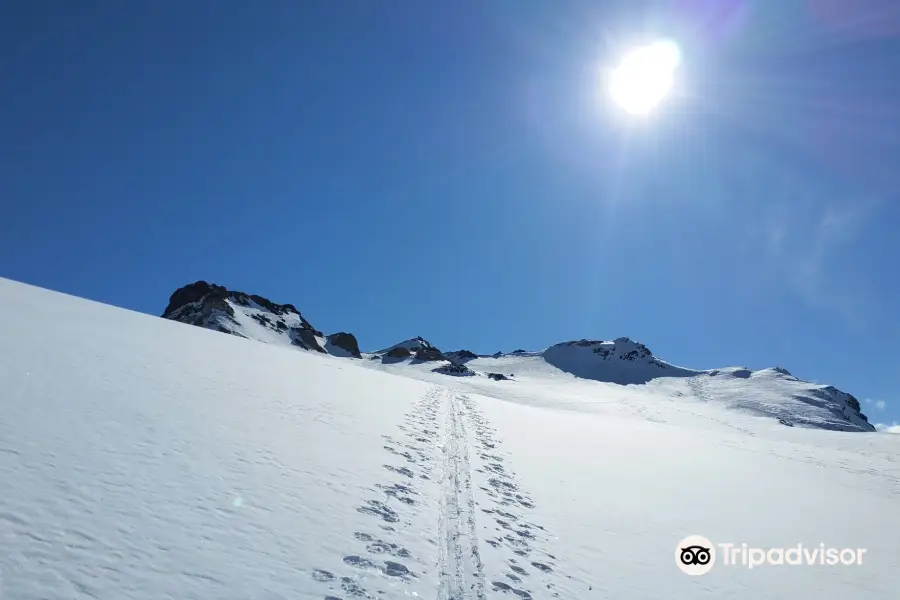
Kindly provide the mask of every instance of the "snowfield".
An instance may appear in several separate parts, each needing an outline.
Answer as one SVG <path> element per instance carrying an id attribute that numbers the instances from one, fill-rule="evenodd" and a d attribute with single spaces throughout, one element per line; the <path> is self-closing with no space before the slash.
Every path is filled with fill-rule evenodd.
<path id="1" fill-rule="evenodd" d="M 0 598 L 19 600 L 101 598 L 184 599 L 479 599 L 812 598 L 897 598 L 900 563 L 900 436 L 802 426 L 829 423 L 830 392 L 809 396 L 806 385 L 779 371 L 747 373 L 762 383 L 749 389 L 734 372 L 684 372 L 631 386 L 585 379 L 530 354 L 467 361 L 473 371 L 515 374 L 509 381 L 435 374 L 436 363 L 342 358 L 266 344 L 103 305 L 0 279 Z M 710 573 L 691 578 L 676 567 L 676 544 L 690 534 L 752 547 L 865 548 L 862 565 L 727 567 L 720 556 Z M 786 427 L 773 416 L 781 413 L 801 426 Z"/>

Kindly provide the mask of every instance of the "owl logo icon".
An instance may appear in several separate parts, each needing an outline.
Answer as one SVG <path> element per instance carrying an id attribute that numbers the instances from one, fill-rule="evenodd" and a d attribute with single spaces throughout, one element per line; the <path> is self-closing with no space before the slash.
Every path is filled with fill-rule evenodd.
<path id="1" fill-rule="evenodd" d="M 710 571 L 715 563 L 715 548 L 713 543 L 705 537 L 697 535 L 691 535 L 680 541 L 676 546 L 676 564 L 681 571 L 691 576 L 697 576 L 704 575 Z"/>

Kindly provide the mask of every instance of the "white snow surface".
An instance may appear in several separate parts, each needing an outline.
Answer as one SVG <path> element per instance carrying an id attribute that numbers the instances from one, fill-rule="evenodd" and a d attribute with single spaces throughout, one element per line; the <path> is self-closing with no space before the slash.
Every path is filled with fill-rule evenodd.
<path id="1" fill-rule="evenodd" d="M 515 374 L 511 381 L 437 375 L 434 363 L 382 365 L 263 344 L 0 279 L 0 598 L 20 600 L 101 598 L 192 599 L 249 598 L 435 599 L 606 598 L 624 599 L 897 598 L 900 519 L 900 436 L 786 427 L 755 413 L 752 406 L 783 402 L 784 386 L 810 387 L 778 372 L 758 372 L 750 399 L 728 391 L 746 380 L 727 371 L 655 378 L 643 385 L 619 385 L 578 377 L 532 355 L 472 360 L 471 369 Z M 730 567 L 719 564 L 703 577 L 688 577 L 675 567 L 676 544 L 689 534 L 755 547 L 866 548 L 863 565 Z"/>

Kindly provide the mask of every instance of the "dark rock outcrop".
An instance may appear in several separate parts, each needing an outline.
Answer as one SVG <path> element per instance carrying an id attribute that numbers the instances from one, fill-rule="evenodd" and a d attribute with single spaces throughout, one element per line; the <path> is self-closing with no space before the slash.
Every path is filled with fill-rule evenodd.
<path id="1" fill-rule="evenodd" d="M 416 360 L 425 362 L 430 361 L 437 361 L 446 360 L 446 358 L 440 350 L 434 347 L 427 347 L 423 346 L 416 350 L 414 358 Z"/>
<path id="2" fill-rule="evenodd" d="M 327 336 L 327 341 L 332 345 L 345 351 L 355 358 L 361 358 L 361 353 L 359 349 L 358 342 L 354 335 L 346 332 L 339 332 Z"/>
<path id="3" fill-rule="evenodd" d="M 396 359 L 401 359 L 408 358 L 412 355 L 410 351 L 404 347 L 399 346 L 393 348 L 384 354 L 385 357 Z"/>
<path id="4" fill-rule="evenodd" d="M 277 304 L 261 296 L 230 290 L 225 287 L 200 280 L 178 289 L 171 296 L 168 305 L 162 315 L 165 318 L 245 338 L 253 338 L 249 331 L 243 330 L 235 316 L 235 309 L 244 310 L 259 326 L 288 336 L 292 345 L 319 352 L 325 352 L 318 340 L 324 335 L 310 325 L 293 304 Z"/>
<path id="5" fill-rule="evenodd" d="M 490 372 L 492 373 L 487 373 L 487 376 L 492 379 L 496 381 L 509 380 L 509 379 L 510 378 L 503 374 Z"/>
<path id="6" fill-rule="evenodd" d="M 458 363 L 463 363 L 467 361 L 477 359 L 478 355 L 468 350 L 464 349 L 463 350 L 453 351 L 444 353 L 447 358 L 452 361 Z"/>
<path id="7" fill-rule="evenodd" d="M 223 299 L 228 296 L 226 288 L 205 282 L 201 280 L 178 289 L 170 296 L 169 304 L 161 316 L 168 319 L 177 310 L 188 304 L 197 302 L 209 295 L 216 296 Z"/>
<path id="8" fill-rule="evenodd" d="M 301 347 L 323 353 L 327 352 L 319 343 L 318 339 L 315 337 L 318 332 L 310 329 L 300 328 L 292 328 L 290 331 L 293 344 Z"/>
<path id="9" fill-rule="evenodd" d="M 463 364 L 456 363 L 451 361 L 449 364 L 433 369 L 433 372 L 447 375 L 458 376 L 472 376 L 476 374 Z"/>
<path id="10" fill-rule="evenodd" d="M 234 310 L 226 301 L 230 295 L 226 288 L 202 281 L 198 281 L 177 290 L 171 295 L 169 303 L 162 315 L 163 318 L 184 322 L 189 324 L 201 326 L 204 319 L 218 311 L 229 318 L 234 318 Z"/>

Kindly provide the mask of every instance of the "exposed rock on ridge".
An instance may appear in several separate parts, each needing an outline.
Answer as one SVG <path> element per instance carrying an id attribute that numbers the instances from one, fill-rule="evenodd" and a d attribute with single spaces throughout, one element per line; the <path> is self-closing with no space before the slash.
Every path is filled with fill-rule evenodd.
<path id="1" fill-rule="evenodd" d="M 361 354 L 356 337 L 352 334 L 344 332 L 340 332 L 338 333 L 327 335 L 327 345 L 329 345 L 341 349 L 353 357 L 357 358 L 361 358 Z"/>
<path id="2" fill-rule="evenodd" d="M 222 286 L 200 280 L 178 289 L 171 296 L 167 307 L 161 316 L 165 318 L 246 338 L 255 339 L 259 337 L 248 325 L 252 322 L 259 326 L 262 332 L 270 332 L 281 337 L 289 344 L 310 350 L 325 353 L 323 334 L 309 323 L 292 304 L 277 304 L 261 296 L 230 290 Z"/>

